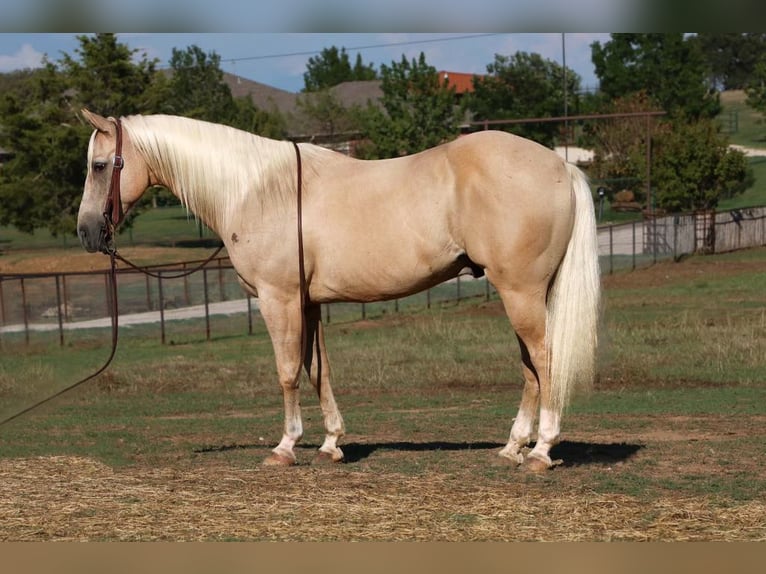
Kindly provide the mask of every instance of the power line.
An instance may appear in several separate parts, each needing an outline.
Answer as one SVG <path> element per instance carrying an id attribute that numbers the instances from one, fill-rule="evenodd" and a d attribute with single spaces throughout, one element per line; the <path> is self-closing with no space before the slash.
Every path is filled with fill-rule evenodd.
<path id="1" fill-rule="evenodd" d="M 344 48 L 347 51 L 355 51 L 399 46 L 412 45 L 479 38 L 503 35 L 499 33 L 486 33 L 484 34 L 477 34 L 427 39 L 366 45 Z M 227 62 L 234 63 L 244 61 L 271 59 L 299 56 L 308 56 L 321 54 L 322 50 L 305 51 L 275 54 L 233 58 L 221 58 L 221 62 Z"/>

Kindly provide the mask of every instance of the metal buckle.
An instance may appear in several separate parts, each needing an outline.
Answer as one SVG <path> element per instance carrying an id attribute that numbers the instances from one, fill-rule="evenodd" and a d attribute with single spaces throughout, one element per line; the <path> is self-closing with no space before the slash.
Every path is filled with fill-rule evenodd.
<path id="1" fill-rule="evenodd" d="M 115 155 L 113 161 L 113 165 L 114 169 L 118 169 L 119 170 L 123 168 L 124 166 L 124 161 L 122 156 L 120 155 Z"/>

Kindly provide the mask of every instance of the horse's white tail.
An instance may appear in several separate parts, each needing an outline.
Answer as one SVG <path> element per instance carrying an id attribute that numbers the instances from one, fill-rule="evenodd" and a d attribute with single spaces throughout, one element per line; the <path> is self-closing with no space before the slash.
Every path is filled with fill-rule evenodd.
<path id="1" fill-rule="evenodd" d="M 548 294 L 548 315 L 546 325 L 546 346 L 549 360 L 548 365 L 552 405 L 559 413 L 567 406 L 574 388 L 588 388 L 592 383 L 596 369 L 596 354 L 600 308 L 600 277 L 598 257 L 598 244 L 593 201 L 586 176 L 575 165 L 567 164 L 572 184 L 572 191 L 575 209 L 574 223 L 567 250 Z"/>

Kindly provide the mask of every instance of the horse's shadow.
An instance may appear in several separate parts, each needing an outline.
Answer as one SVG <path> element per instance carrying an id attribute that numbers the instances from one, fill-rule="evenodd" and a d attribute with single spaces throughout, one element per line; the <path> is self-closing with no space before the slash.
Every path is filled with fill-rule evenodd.
<path id="1" fill-rule="evenodd" d="M 550 455 L 552 459 L 563 459 L 562 466 L 569 467 L 593 464 L 614 464 L 628 460 L 645 446 L 640 444 L 622 443 L 597 443 L 573 441 L 563 441 L 551 449 Z M 424 452 L 441 451 L 498 450 L 503 447 L 504 443 L 488 442 L 460 442 L 438 441 L 415 442 L 405 441 L 366 443 L 352 442 L 341 445 L 347 463 L 357 463 L 366 459 L 378 451 Z M 232 444 L 234 445 L 207 446 L 197 449 L 193 452 L 200 454 L 215 452 L 222 452 L 245 449 L 263 449 L 263 445 Z M 297 448 L 316 450 L 320 445 L 302 444 Z"/>

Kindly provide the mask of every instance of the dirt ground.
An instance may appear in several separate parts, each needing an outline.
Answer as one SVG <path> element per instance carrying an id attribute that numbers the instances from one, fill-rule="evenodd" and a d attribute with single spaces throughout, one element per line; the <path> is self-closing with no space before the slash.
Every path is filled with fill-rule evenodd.
<path id="1" fill-rule="evenodd" d="M 40 251 L 36 250 L 25 251 L 19 250 L 4 252 L 0 251 L 0 274 L 31 273 L 40 274 L 55 273 L 101 271 L 108 270 L 110 266 L 110 259 L 107 255 L 99 253 L 87 253 L 80 246 L 66 249 Z M 176 248 L 154 247 L 126 247 L 119 250 L 120 254 L 136 264 L 163 263 L 169 264 L 179 262 L 203 259 L 212 253 L 214 249 L 194 249 L 180 250 Z"/>
<path id="2" fill-rule="evenodd" d="M 733 453 L 696 452 L 710 435 L 764 441 L 764 417 L 737 427 L 731 417 L 700 421 L 676 417 L 640 434 L 570 432 L 556 453 L 567 461 L 542 478 L 505 465 L 496 455 L 496 445 L 474 445 L 484 465 L 503 465 L 503 480 L 479 478 L 466 473 L 430 472 L 417 475 L 369 471 L 366 460 L 377 456 L 418 457 L 428 453 L 428 445 L 394 443 L 377 436 L 377 447 L 355 442 L 346 447 L 352 463 L 327 467 L 306 464 L 286 469 L 259 466 L 256 461 L 268 451 L 252 447 L 253 467 L 240 469 L 215 456 L 195 465 L 142 466 L 114 469 L 88 457 L 42 457 L 0 460 L 0 541 L 117 541 L 271 540 L 294 541 L 352 540 L 423 541 L 621 541 L 766 540 L 766 503 L 760 500 L 735 501 L 668 492 L 660 496 L 597 492 L 588 485 L 636 469 L 670 479 L 679 472 L 713 476 L 718 473 L 764 474 L 763 467 L 754 459 L 718 465 L 715 458 L 727 459 Z M 444 457 L 466 455 L 434 443 L 434 453 Z M 673 455 L 688 448 L 688 458 Z"/>

